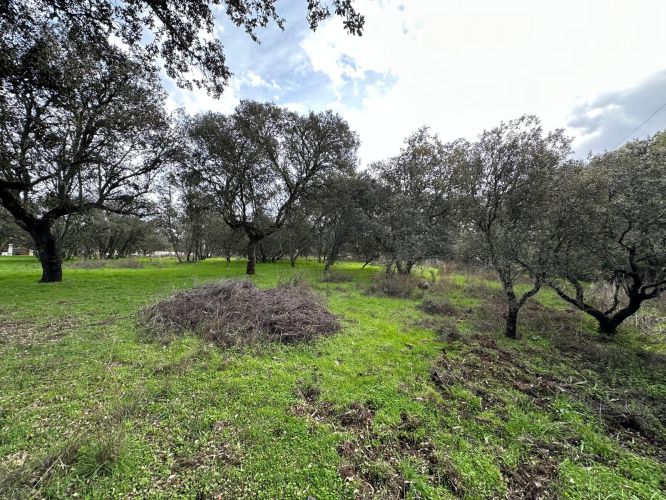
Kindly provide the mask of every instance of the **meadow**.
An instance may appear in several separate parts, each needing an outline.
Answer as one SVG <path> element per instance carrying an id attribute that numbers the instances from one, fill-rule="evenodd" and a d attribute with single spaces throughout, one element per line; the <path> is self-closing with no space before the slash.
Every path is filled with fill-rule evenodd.
<path id="1" fill-rule="evenodd" d="M 415 289 L 404 299 L 371 292 L 381 268 L 346 262 L 336 264 L 336 279 L 322 281 L 323 266 L 315 261 L 299 261 L 294 271 L 287 263 L 257 264 L 256 285 L 266 288 L 296 278 L 309 282 L 342 324 L 341 332 L 304 343 L 223 349 L 192 334 L 157 340 L 137 325 L 137 312 L 176 291 L 215 280 L 244 277 L 245 261 L 211 259 L 192 264 L 180 264 L 164 258 L 115 263 L 66 262 L 63 282 L 39 284 L 40 264 L 31 257 L 0 257 L 0 498 L 318 498 L 666 498 L 666 313 L 662 302 L 647 308 L 636 321 L 624 325 L 614 342 L 600 342 L 590 320 L 567 306 L 551 292 L 543 289 L 520 313 L 521 341 L 503 337 L 499 284 L 488 275 L 454 267 L 416 270 L 431 284 L 428 290 Z"/>

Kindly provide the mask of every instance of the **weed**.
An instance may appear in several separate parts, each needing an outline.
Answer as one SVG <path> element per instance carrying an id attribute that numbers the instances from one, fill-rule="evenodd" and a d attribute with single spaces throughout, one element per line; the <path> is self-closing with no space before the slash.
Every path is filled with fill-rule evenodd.
<path id="1" fill-rule="evenodd" d="M 456 306 L 447 299 L 426 299 L 417 307 L 424 312 L 431 315 L 454 316 L 458 314 L 458 310 Z"/>
<path id="2" fill-rule="evenodd" d="M 373 280 L 368 290 L 372 295 L 384 296 L 398 298 L 409 298 L 415 295 L 419 283 L 419 279 L 410 275 L 404 275 L 393 273 L 379 273 Z"/>
<path id="3" fill-rule="evenodd" d="M 321 282 L 328 283 L 347 283 L 353 281 L 353 277 L 348 273 L 343 271 L 337 270 L 330 270 L 325 271 L 321 279 Z"/>

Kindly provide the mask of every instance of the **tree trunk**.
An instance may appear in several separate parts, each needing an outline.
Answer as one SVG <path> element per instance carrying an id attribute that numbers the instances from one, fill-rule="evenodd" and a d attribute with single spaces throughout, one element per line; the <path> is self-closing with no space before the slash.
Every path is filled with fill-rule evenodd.
<path id="1" fill-rule="evenodd" d="M 253 275 L 257 272 L 255 271 L 256 263 L 256 254 L 257 240 L 250 239 L 248 246 L 248 258 L 246 270 L 246 275 Z"/>
<path id="2" fill-rule="evenodd" d="M 561 298 L 594 318 L 598 323 L 598 332 L 604 337 L 612 337 L 616 332 L 618 327 L 629 317 L 638 312 L 645 297 L 635 291 L 630 295 L 628 304 L 611 316 L 609 312 L 604 312 L 584 302 L 583 290 L 576 280 L 571 282 L 577 290 L 576 298 L 569 296 L 558 286 L 551 284 L 551 286 Z"/>
<path id="3" fill-rule="evenodd" d="M 40 282 L 44 283 L 51 282 L 58 282 L 62 281 L 62 261 L 57 244 L 56 240 L 47 224 L 40 222 L 34 226 L 29 230 L 35 245 L 42 268 L 42 275 Z"/>
<path id="4" fill-rule="evenodd" d="M 327 272 L 337 260 L 334 249 L 330 251 L 332 252 L 324 256 L 324 272 Z"/>
<path id="5" fill-rule="evenodd" d="M 520 336 L 517 330 L 517 322 L 518 318 L 519 308 L 517 304 L 509 304 L 506 317 L 506 324 L 505 335 L 509 338 L 517 340 Z"/>
<path id="6" fill-rule="evenodd" d="M 602 315 L 596 317 L 598 323 L 598 332 L 604 336 L 612 336 L 616 333 L 617 329 L 625 320 L 639 311 L 642 303 L 642 299 L 634 296 L 630 297 L 629 304 L 625 307 L 617 311 L 613 316 L 609 317 Z"/>
<path id="7" fill-rule="evenodd" d="M 602 336 L 606 336 L 611 337 L 616 333 L 619 324 L 611 318 L 606 317 L 602 316 L 597 318 L 598 324 L 598 331 Z"/>
<path id="8" fill-rule="evenodd" d="M 507 303 L 506 318 L 505 333 L 506 337 L 516 340 L 520 338 L 520 334 L 517 329 L 518 315 L 520 309 L 527 299 L 536 293 L 540 287 L 540 283 L 535 285 L 531 290 L 522 296 L 520 300 L 516 296 L 513 286 L 513 283 L 504 272 L 498 270 L 498 274 L 505 294 Z"/>

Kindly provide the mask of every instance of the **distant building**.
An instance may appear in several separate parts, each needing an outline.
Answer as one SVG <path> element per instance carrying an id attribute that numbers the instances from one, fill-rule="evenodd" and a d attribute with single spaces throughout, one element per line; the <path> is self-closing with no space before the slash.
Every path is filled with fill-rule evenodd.
<path id="1" fill-rule="evenodd" d="M 10 243 L 8 246 L 6 251 L 0 253 L 1 256 L 12 256 L 29 255 L 33 255 L 33 251 L 31 249 L 24 247 L 17 247 Z"/>

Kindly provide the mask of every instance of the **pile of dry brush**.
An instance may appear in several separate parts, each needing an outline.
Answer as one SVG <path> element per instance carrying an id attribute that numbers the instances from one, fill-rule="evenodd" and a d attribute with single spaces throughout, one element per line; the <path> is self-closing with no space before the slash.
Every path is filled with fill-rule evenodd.
<path id="1" fill-rule="evenodd" d="M 140 311 L 139 322 L 150 332 L 158 336 L 193 331 L 205 339 L 212 341 L 224 347 L 233 347 L 266 342 L 277 342 L 286 343 L 311 339 L 318 336 L 334 333 L 340 329 L 340 325 L 334 315 L 326 311 L 318 298 L 310 288 L 304 285 L 284 284 L 271 289 L 261 290 L 248 280 L 224 280 L 192 289 L 178 292 L 169 298 Z"/>

